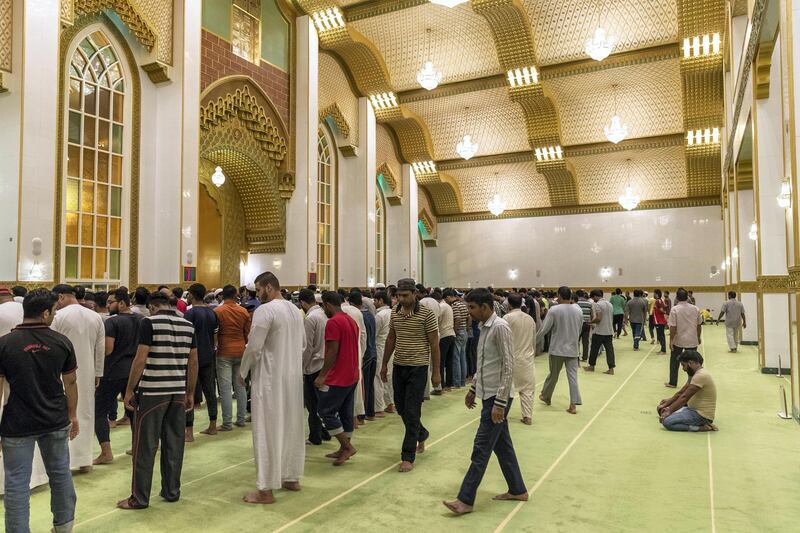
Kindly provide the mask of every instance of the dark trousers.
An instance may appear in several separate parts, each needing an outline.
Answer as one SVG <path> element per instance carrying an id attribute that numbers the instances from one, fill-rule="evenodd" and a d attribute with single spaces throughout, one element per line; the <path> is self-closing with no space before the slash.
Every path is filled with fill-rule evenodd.
<path id="1" fill-rule="evenodd" d="M 696 350 L 696 347 L 682 347 L 674 346 L 671 351 L 670 362 L 670 366 L 669 383 L 672 385 L 677 386 L 678 382 L 678 377 L 680 365 L 678 359 L 683 352 L 691 350 Z"/>
<path id="2" fill-rule="evenodd" d="M 354 429 L 354 409 L 355 395 L 356 387 L 360 385 L 357 383 L 346 387 L 336 386 L 329 386 L 327 391 L 318 390 L 318 409 L 326 430 L 332 435 L 343 433 L 350 437 Z"/>
<path id="3" fill-rule="evenodd" d="M 595 333 L 592 337 L 591 350 L 589 358 L 589 366 L 595 366 L 601 344 L 605 349 L 607 364 L 609 369 L 615 368 L 615 355 L 613 341 L 613 335 L 599 335 Z"/>
<path id="4" fill-rule="evenodd" d="M 455 336 L 441 337 L 439 341 L 440 359 L 440 370 L 443 387 L 452 388 L 453 384 L 453 369 L 452 365 L 455 345 Z"/>
<path id="5" fill-rule="evenodd" d="M 550 343 L 551 333 L 547 333 L 544 338 L 543 351 L 545 353 L 549 353 L 549 347 Z"/>
<path id="6" fill-rule="evenodd" d="M 511 438 L 507 419 L 499 424 L 493 422 L 491 416 L 495 397 L 483 400 L 479 427 L 475 436 L 470 466 L 464 478 L 457 499 L 470 506 L 474 505 L 477 490 L 485 473 L 492 451 L 496 455 L 502 472 L 508 485 L 508 492 L 513 495 L 523 494 L 527 491 L 520 470 Z M 507 417 L 513 399 L 509 399 L 505 412 Z"/>
<path id="7" fill-rule="evenodd" d="M 194 400 L 195 406 L 199 406 L 205 396 L 209 420 L 209 422 L 216 422 L 218 413 L 218 409 L 216 379 L 216 368 L 214 363 L 209 365 L 199 367 L 198 372 L 198 381 L 195 390 Z M 194 423 L 194 411 L 191 411 L 186 414 L 186 427 L 193 427 Z"/>
<path id="8" fill-rule="evenodd" d="M 641 341 L 647 341 L 646 329 L 645 326 L 646 322 L 642 322 L 644 323 L 641 323 Z"/>
<path id="9" fill-rule="evenodd" d="M 421 409 L 426 385 L 428 378 L 428 366 L 405 366 L 394 364 L 392 376 L 395 406 L 403 421 L 405 428 L 405 435 L 403 440 L 401 457 L 403 461 L 414 462 L 417 444 L 428 439 L 429 433 L 421 421 Z"/>
<path id="10" fill-rule="evenodd" d="M 132 453 L 133 472 L 132 479 L 132 496 L 137 506 L 147 507 L 149 503 L 155 457 L 160 443 L 161 497 L 168 501 L 177 501 L 180 496 L 180 481 L 184 452 L 185 394 L 148 396 L 138 394 L 136 409 L 134 415 L 134 431 Z"/>
<path id="11" fill-rule="evenodd" d="M 318 399 L 317 390 L 314 383 L 319 374 L 319 370 L 318 372 L 304 376 L 304 403 L 305 407 L 308 411 L 309 441 L 313 444 L 317 445 L 321 444 L 322 440 L 329 440 L 330 436 L 323 426 L 318 410 Z"/>
<path id="12" fill-rule="evenodd" d="M 633 346 L 635 350 L 639 349 L 640 340 L 647 340 L 643 338 L 644 329 L 642 323 L 631 322 L 631 326 L 633 338 Z"/>
<path id="13" fill-rule="evenodd" d="M 362 361 L 362 377 L 364 409 L 365 409 L 365 416 L 370 417 L 375 417 L 375 390 L 374 383 L 376 372 L 376 367 L 377 363 L 376 359 Z"/>
<path id="14" fill-rule="evenodd" d="M 624 314 L 613 314 L 613 328 L 614 334 L 618 337 L 620 336 L 623 330 L 624 322 Z"/>
<path id="15" fill-rule="evenodd" d="M 467 376 L 472 376 L 476 373 L 477 365 L 477 347 L 479 338 L 475 337 L 470 337 L 472 338 L 468 338 L 467 345 Z"/>
<path id="16" fill-rule="evenodd" d="M 661 347 L 660 353 L 666 353 L 666 342 L 665 329 L 665 325 L 656 324 L 655 326 L 657 339 L 660 344 L 660 349 Z"/>
<path id="17" fill-rule="evenodd" d="M 587 360 L 589 353 L 589 343 L 591 334 L 591 324 L 587 323 L 584 323 L 582 329 L 580 337 L 582 345 L 582 360 Z"/>
<path id="18" fill-rule="evenodd" d="M 124 394 L 127 386 L 128 378 L 115 379 L 101 378 L 99 386 L 95 390 L 95 433 L 99 443 L 110 442 L 110 437 L 109 420 L 117 405 L 117 398 L 120 394 Z M 125 415 L 132 419 L 132 413 L 126 410 Z"/>
<path id="19" fill-rule="evenodd" d="M 650 315 L 648 321 L 648 327 L 650 335 L 651 338 L 655 338 L 655 332 L 654 334 L 655 326 L 655 320 L 653 316 L 654 315 Z"/>

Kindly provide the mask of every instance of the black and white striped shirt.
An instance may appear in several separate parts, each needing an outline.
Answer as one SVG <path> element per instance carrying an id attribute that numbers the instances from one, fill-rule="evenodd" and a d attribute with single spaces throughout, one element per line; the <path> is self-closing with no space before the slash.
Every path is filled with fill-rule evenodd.
<path id="1" fill-rule="evenodd" d="M 189 353 L 196 345 L 193 325 L 189 321 L 177 316 L 176 311 L 164 310 L 155 315 L 144 318 L 140 325 L 139 344 L 149 346 L 150 350 L 146 361 L 145 368 L 138 386 L 142 395 L 162 395 L 185 394 Z"/>

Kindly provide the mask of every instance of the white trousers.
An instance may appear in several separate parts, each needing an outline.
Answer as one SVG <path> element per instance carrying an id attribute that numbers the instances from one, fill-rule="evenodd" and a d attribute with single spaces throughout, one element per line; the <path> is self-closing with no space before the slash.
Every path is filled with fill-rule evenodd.
<path id="1" fill-rule="evenodd" d="M 726 327 L 727 342 L 730 350 L 733 350 L 737 349 L 740 338 L 740 328 Z"/>
<path id="2" fill-rule="evenodd" d="M 520 401 L 521 411 L 523 418 L 532 418 L 533 398 L 535 387 L 535 374 L 534 357 L 532 353 L 528 358 L 514 359 L 513 380 L 514 388 Z"/>

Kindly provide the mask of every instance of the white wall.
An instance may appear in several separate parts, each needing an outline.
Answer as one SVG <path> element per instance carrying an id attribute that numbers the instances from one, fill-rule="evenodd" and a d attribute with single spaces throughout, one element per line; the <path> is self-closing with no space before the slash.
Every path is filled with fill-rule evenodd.
<path id="1" fill-rule="evenodd" d="M 533 218 L 504 219 L 468 222 L 440 223 L 438 227 L 438 247 L 425 249 L 425 283 L 430 285 L 479 286 L 558 286 L 564 284 L 589 287 L 602 286 L 611 289 L 618 285 L 627 286 L 722 285 L 722 275 L 710 279 L 710 267 L 724 261 L 723 228 L 719 206 Z M 603 284 L 600 274 L 601 267 L 610 267 L 613 275 Z M 510 279 L 509 270 L 517 270 L 518 279 Z M 622 277 L 618 275 L 619 267 L 623 269 Z"/>

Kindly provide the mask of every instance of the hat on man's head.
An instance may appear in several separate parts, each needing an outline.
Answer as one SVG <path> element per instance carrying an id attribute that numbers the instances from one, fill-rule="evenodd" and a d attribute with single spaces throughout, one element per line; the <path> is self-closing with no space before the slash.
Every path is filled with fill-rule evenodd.
<path id="1" fill-rule="evenodd" d="M 255 283 L 251 282 L 246 285 L 246 290 L 253 292 L 256 292 L 256 288 Z"/>
<path id="2" fill-rule="evenodd" d="M 219 288 L 215 290 L 213 294 L 214 294 L 215 297 L 220 295 L 221 293 L 222 295 L 223 289 L 221 288 Z"/>
<path id="3" fill-rule="evenodd" d="M 411 278 L 403 278 L 398 281 L 397 286 L 397 291 L 415 291 L 416 287 L 415 280 Z"/>
<path id="4" fill-rule="evenodd" d="M 375 289 L 384 289 L 386 288 L 385 284 L 381 283 L 377 283 L 376 285 L 375 283 Z"/>

